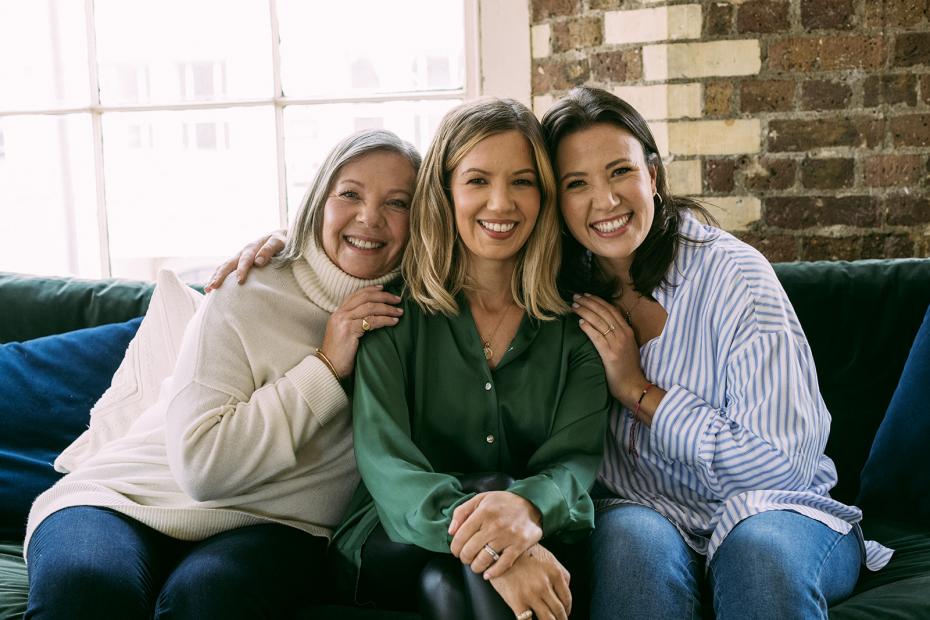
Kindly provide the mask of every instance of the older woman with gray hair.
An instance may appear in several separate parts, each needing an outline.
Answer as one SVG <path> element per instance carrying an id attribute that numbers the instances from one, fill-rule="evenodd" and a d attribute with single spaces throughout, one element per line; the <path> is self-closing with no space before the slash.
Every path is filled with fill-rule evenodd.
<path id="1" fill-rule="evenodd" d="M 387 131 L 367 131 L 349 137 L 333 148 L 304 199 L 284 254 L 242 286 L 224 286 L 208 296 L 187 328 L 173 377 L 164 384 L 158 402 L 143 413 L 127 436 L 111 441 L 35 501 L 28 523 L 27 546 L 31 590 L 27 618 L 282 617 L 314 595 L 313 584 L 322 582 L 327 543 L 358 482 L 354 455 L 349 403 L 342 380 L 352 372 L 359 339 L 366 332 L 398 323 L 398 298 L 381 288 L 395 277 L 409 233 L 408 211 L 421 158 L 413 147 Z"/>

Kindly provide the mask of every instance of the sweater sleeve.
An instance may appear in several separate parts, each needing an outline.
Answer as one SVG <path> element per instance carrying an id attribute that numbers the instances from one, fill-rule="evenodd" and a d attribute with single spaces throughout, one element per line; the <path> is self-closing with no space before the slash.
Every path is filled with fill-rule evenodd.
<path id="1" fill-rule="evenodd" d="M 170 468 L 182 489 L 196 501 L 205 501 L 243 494 L 293 468 L 297 463 L 297 454 L 337 413 L 348 410 L 348 399 L 341 386 L 325 365 L 313 355 L 309 355 L 274 379 L 258 380 L 236 326 L 225 314 L 231 310 L 220 305 L 211 295 L 187 328 L 172 383 L 166 421 L 166 442 Z"/>
<path id="2" fill-rule="evenodd" d="M 528 500 L 541 511 L 544 536 L 590 530 L 594 524 L 594 508 L 588 492 L 594 481 L 602 459 L 609 403 L 609 397 L 602 363 L 593 345 L 586 339 L 570 356 L 552 432 L 529 459 L 528 470 L 534 474 L 514 482 L 509 490 Z"/>
<path id="3" fill-rule="evenodd" d="M 658 452 L 666 459 L 684 464 L 715 498 L 723 500 L 745 491 L 761 489 L 800 490 L 808 488 L 816 472 L 829 430 L 829 417 L 809 373 L 813 373 L 812 363 L 805 354 L 806 342 L 798 342 L 786 324 L 779 330 L 755 330 L 726 360 L 726 395 L 724 405 L 715 407 L 681 385 L 670 385 L 654 416 L 651 431 Z"/>
<path id="4" fill-rule="evenodd" d="M 405 368 L 394 342 L 387 331 L 381 330 L 366 337 L 357 357 L 353 406 L 354 438 L 358 468 L 366 487 L 374 500 L 381 523 L 390 538 L 440 553 L 449 553 L 450 537 L 447 532 L 454 509 L 475 494 L 464 492 L 459 481 L 451 475 L 434 471 L 429 461 L 412 440 L 405 381 Z"/>

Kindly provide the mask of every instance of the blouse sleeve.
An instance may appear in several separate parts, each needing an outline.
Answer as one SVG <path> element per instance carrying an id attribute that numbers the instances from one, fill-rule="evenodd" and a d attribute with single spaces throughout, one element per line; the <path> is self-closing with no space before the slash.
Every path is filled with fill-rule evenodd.
<path id="1" fill-rule="evenodd" d="M 651 431 L 659 454 L 668 460 L 686 465 L 715 498 L 723 500 L 745 491 L 763 489 L 800 490 L 809 488 L 817 470 L 829 431 L 830 419 L 817 388 L 815 370 L 804 335 L 793 333 L 786 319 L 778 329 L 757 329 L 751 326 L 752 307 L 748 307 L 737 330 L 745 336 L 726 361 L 726 395 L 723 407 L 715 407 L 681 385 L 671 385 L 655 413 Z"/>
<path id="2" fill-rule="evenodd" d="M 215 296 L 209 296 L 185 333 L 172 383 L 166 417 L 166 441 L 169 465 L 181 488 L 194 500 L 203 501 L 241 495 L 297 465 L 297 453 L 339 412 L 348 409 L 347 396 L 328 368 L 312 354 L 304 358 L 278 378 L 263 384 L 257 384 L 253 370 L 237 330 L 217 304 Z"/>
<path id="3" fill-rule="evenodd" d="M 544 537 L 590 530 L 594 523 L 594 508 L 588 492 L 594 482 L 602 459 L 609 404 L 609 397 L 602 363 L 593 345 L 586 340 L 570 357 L 552 432 L 545 442 L 535 452 L 529 460 L 528 469 L 533 475 L 516 481 L 509 490 L 528 500 L 540 510 Z"/>
<path id="4" fill-rule="evenodd" d="M 416 545 L 435 552 L 448 553 L 451 539 L 447 532 L 454 509 L 475 494 L 463 492 L 460 482 L 454 476 L 434 471 L 428 460 L 412 440 L 408 404 L 406 396 L 404 364 L 394 342 L 384 329 L 368 335 L 356 358 L 353 410 L 354 438 L 358 468 L 364 482 L 375 503 L 382 526 L 391 539 Z"/>

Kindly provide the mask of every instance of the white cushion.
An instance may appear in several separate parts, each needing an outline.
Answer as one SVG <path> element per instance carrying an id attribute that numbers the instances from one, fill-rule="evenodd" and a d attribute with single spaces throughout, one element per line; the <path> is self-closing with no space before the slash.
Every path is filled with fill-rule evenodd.
<path id="1" fill-rule="evenodd" d="M 98 452 L 102 446 L 113 440 L 124 436 L 140 414 L 156 402 L 163 382 L 172 375 L 185 329 L 205 296 L 185 285 L 173 271 L 163 270 L 157 274 L 156 286 L 147 312 L 108 388 L 91 410 L 89 428 L 59 455 L 53 465 L 58 472 L 67 473 Z"/>

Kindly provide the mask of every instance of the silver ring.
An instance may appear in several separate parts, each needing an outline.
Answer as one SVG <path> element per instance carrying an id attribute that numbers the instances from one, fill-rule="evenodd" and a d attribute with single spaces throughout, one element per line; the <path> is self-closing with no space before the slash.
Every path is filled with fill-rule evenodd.
<path id="1" fill-rule="evenodd" d="M 516 620 L 528 620 L 533 618 L 533 610 L 526 610 L 516 615 Z"/>
<path id="2" fill-rule="evenodd" d="M 489 544 L 484 544 L 483 550 L 491 557 L 493 562 L 497 562 L 500 558 L 500 554 L 492 548 Z"/>

